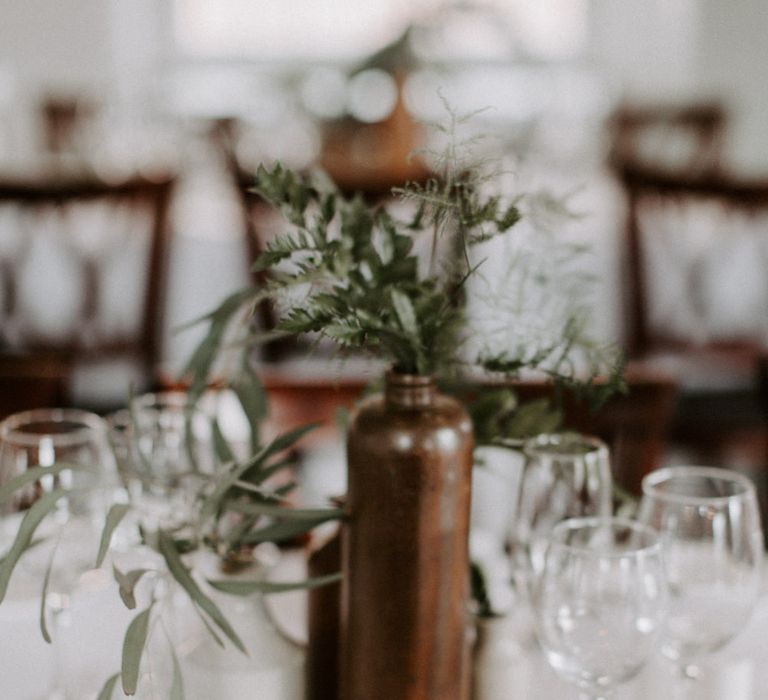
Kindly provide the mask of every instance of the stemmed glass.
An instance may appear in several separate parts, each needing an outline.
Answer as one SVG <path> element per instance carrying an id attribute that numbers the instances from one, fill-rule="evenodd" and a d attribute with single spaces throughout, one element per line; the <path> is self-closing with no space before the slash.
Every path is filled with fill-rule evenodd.
<path id="1" fill-rule="evenodd" d="M 749 620 L 759 595 L 763 552 L 763 539 L 757 498 L 753 483 L 744 476 L 728 470 L 704 467 L 670 467 L 653 472 L 645 477 L 642 484 L 643 493 L 638 515 L 639 521 L 659 531 L 665 550 L 665 560 L 670 592 L 670 613 L 661 649 L 664 656 L 674 663 L 678 671 L 678 692 L 684 695 L 690 681 L 699 675 L 698 660 L 731 641 Z"/>
<path id="2" fill-rule="evenodd" d="M 579 517 L 609 517 L 612 511 L 612 481 L 608 448 L 599 438 L 573 433 L 540 435 L 525 442 L 523 448 L 525 460 L 516 510 L 509 543 L 516 578 L 520 584 L 542 569 L 545 542 L 552 529 L 564 519 Z"/>
<path id="3" fill-rule="evenodd" d="M 212 473 L 214 466 L 211 418 L 201 409 L 189 403 L 186 395 L 181 392 L 161 392 L 132 398 L 129 409 L 120 411 L 109 417 L 109 436 L 122 478 L 145 524 L 171 526 L 176 522 L 184 522 L 191 508 L 203 475 Z"/>
<path id="4" fill-rule="evenodd" d="M 35 535 L 42 543 L 31 548 L 20 561 L 12 581 L 11 595 L 39 595 L 46 570 L 51 567 L 46 605 L 53 613 L 55 623 L 53 633 L 61 633 L 66 620 L 70 597 L 77 585 L 79 576 L 93 567 L 103 518 L 117 487 L 114 465 L 107 443 L 106 424 L 97 415 L 74 409 L 39 409 L 11 415 L 0 423 L 0 484 L 4 484 L 28 470 L 37 467 L 47 468 L 64 464 L 72 466 L 59 471 L 53 470 L 14 492 L 0 507 L 3 548 L 10 546 L 23 514 L 43 493 L 62 488 L 67 492 L 47 519 L 42 522 Z M 71 674 L 64 674 L 61 662 L 62 646 L 57 644 L 54 651 L 55 663 L 52 698 L 67 697 L 65 688 Z"/>
<path id="5" fill-rule="evenodd" d="M 651 529 L 632 521 L 616 518 L 582 518 L 564 521 L 555 527 L 548 538 L 542 568 L 532 587 L 532 598 L 539 641 L 550 664 L 561 677 L 578 687 L 582 700 L 594 700 L 611 697 L 617 685 L 635 677 L 655 651 L 664 621 L 667 599 L 662 550 L 658 535 Z"/>

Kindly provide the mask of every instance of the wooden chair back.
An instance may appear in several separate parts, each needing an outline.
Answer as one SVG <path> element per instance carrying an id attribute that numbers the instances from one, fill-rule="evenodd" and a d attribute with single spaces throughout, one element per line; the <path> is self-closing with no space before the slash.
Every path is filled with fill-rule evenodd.
<path id="1" fill-rule="evenodd" d="M 59 176 L 0 181 L 0 351 L 58 358 L 67 365 L 122 357 L 136 363 L 145 377 L 151 377 L 159 358 L 164 305 L 169 233 L 167 216 L 173 182 L 171 177 L 153 180 L 137 177 L 118 183 L 107 183 L 90 176 Z"/>
<path id="2" fill-rule="evenodd" d="M 629 356 L 639 358 L 660 350 L 684 351 L 709 347 L 714 350 L 751 355 L 758 353 L 768 337 L 768 293 L 763 278 L 768 256 L 768 181 L 741 181 L 721 175 L 696 176 L 669 173 L 661 169 L 625 164 L 618 172 L 626 195 L 627 213 L 624 246 L 626 268 L 625 341 Z"/>
<path id="3" fill-rule="evenodd" d="M 715 172 L 720 168 L 722 144 L 726 125 L 726 113 L 722 106 L 716 103 L 700 103 L 696 104 L 640 106 L 625 104 L 614 112 L 609 121 L 612 144 L 610 158 L 612 164 L 619 167 L 627 163 L 657 167 L 672 171 L 699 172 Z"/>

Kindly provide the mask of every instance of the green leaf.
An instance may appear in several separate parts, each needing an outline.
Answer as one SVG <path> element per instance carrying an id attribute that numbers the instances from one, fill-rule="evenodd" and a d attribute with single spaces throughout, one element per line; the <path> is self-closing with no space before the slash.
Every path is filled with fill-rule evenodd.
<path id="1" fill-rule="evenodd" d="M 151 570 L 145 569 L 136 569 L 123 573 L 113 565 L 113 571 L 114 577 L 119 587 L 119 594 L 123 602 L 128 609 L 135 609 L 136 605 L 135 594 L 134 596 L 135 587 L 144 574 L 148 573 Z"/>
<path id="2" fill-rule="evenodd" d="M 275 438 L 271 443 L 263 448 L 253 457 L 242 465 L 237 465 L 226 474 L 221 476 L 212 492 L 205 499 L 201 507 L 200 518 L 204 520 L 213 516 L 220 507 L 222 499 L 227 492 L 245 473 L 262 464 L 271 456 L 282 451 L 292 445 L 305 434 L 316 428 L 319 424 L 315 423 L 300 427 Z"/>
<path id="3" fill-rule="evenodd" d="M 406 334 L 412 338 L 418 338 L 418 324 L 417 317 L 410 299 L 406 294 L 394 287 L 391 291 L 391 299 L 401 327 Z"/>
<path id="4" fill-rule="evenodd" d="M 59 541 L 58 539 L 51 553 L 44 576 L 43 585 L 41 593 L 40 606 L 39 622 L 42 636 L 47 643 L 51 645 L 52 641 L 48 629 L 46 615 L 46 603 L 51 573 L 55 556 L 58 546 Z"/>
<path id="5" fill-rule="evenodd" d="M 185 696 L 183 679 L 180 665 L 176 654 L 172 645 L 170 648 L 173 669 L 172 682 L 170 691 L 169 700 L 184 700 Z"/>
<path id="6" fill-rule="evenodd" d="M 214 451 L 218 460 L 223 464 L 235 462 L 235 456 L 229 444 L 223 434 L 217 419 L 213 418 L 211 422 L 213 445 Z"/>
<path id="7" fill-rule="evenodd" d="M 21 522 L 14 542 L 0 565 L 0 604 L 4 598 L 12 573 L 20 557 L 29 547 L 36 529 L 44 518 L 53 510 L 60 498 L 66 495 L 67 491 L 62 488 L 42 495 L 25 514 Z"/>
<path id="8" fill-rule="evenodd" d="M 255 593 L 270 594 L 275 594 L 298 590 L 308 590 L 340 582 L 343 578 L 341 573 L 333 574 L 310 578 L 302 581 L 290 582 L 248 581 L 221 581 L 211 580 L 207 582 L 215 589 L 232 595 L 247 596 Z"/>
<path id="9" fill-rule="evenodd" d="M 201 472 L 198 456 L 197 448 L 198 446 L 193 426 L 194 408 L 191 404 L 185 408 L 184 415 L 184 439 L 185 453 L 189 461 L 190 466 L 193 473 L 198 474 Z"/>
<path id="10" fill-rule="evenodd" d="M 226 509 L 232 511 L 250 515 L 257 515 L 268 516 L 288 520 L 300 520 L 323 521 L 342 518 L 344 514 L 344 510 L 327 508 L 315 509 L 301 509 L 278 505 L 263 503 L 233 501 L 226 504 Z"/>
<path id="11" fill-rule="evenodd" d="M 292 538 L 310 531 L 327 520 L 323 519 L 314 521 L 300 520 L 282 521 L 257 530 L 252 531 L 240 536 L 239 541 L 243 544 L 254 544 L 264 542 L 281 542 Z"/>
<path id="12" fill-rule="evenodd" d="M 107 680 L 98 695 L 96 700 L 112 700 L 115 687 L 116 687 L 117 683 L 120 678 L 120 674 L 116 673 Z"/>
<path id="13" fill-rule="evenodd" d="M 216 605 L 200 588 L 183 563 L 172 538 L 168 533 L 162 530 L 158 530 L 158 548 L 175 580 L 184 588 L 194 603 L 198 605 L 233 643 L 238 649 L 247 654 L 245 647 L 235 631 Z"/>
<path id="14" fill-rule="evenodd" d="M 548 399 L 544 398 L 528 402 L 519 407 L 507 426 L 503 437 L 512 438 L 523 438 L 552 431 L 559 427 L 561 420 L 560 412 L 552 408 Z"/>
<path id="15" fill-rule="evenodd" d="M 121 672 L 122 686 L 125 695 L 132 695 L 136 693 L 140 668 L 140 663 L 146 642 L 152 606 L 140 613 L 131 622 L 126 632 L 123 643 Z"/>
<path id="16" fill-rule="evenodd" d="M 211 624 L 206 618 L 200 609 L 193 605 L 193 609 L 196 613 L 206 629 L 211 636 L 219 647 L 225 648 L 225 644 L 224 642 L 211 625 Z"/>
<path id="17" fill-rule="evenodd" d="M 220 322 L 226 320 L 242 306 L 248 301 L 253 302 L 257 301 L 264 293 L 250 287 L 235 292 L 229 296 L 212 311 L 190 321 L 186 322 L 175 329 L 175 332 L 181 332 L 199 324 L 207 320 Z"/>
<path id="18" fill-rule="evenodd" d="M 112 505 L 107 514 L 104 527 L 102 533 L 98 552 L 96 560 L 95 568 L 100 568 L 102 564 L 110 545 L 112 536 L 116 528 L 130 509 L 130 505 L 117 503 Z"/>
<path id="19" fill-rule="evenodd" d="M 62 462 L 49 466 L 35 466 L 14 477 L 0 487 L 0 504 L 7 502 L 17 491 L 29 484 L 37 482 L 42 477 L 56 475 L 66 470 L 74 470 L 84 468 L 80 465 L 71 464 Z"/>
<path id="20" fill-rule="evenodd" d="M 255 454 L 260 448 L 260 425 L 268 415 L 267 395 L 264 387 L 258 376 L 249 365 L 246 353 L 244 357 L 240 374 L 232 384 L 232 388 L 235 393 L 247 419 L 250 427 L 251 451 Z"/>

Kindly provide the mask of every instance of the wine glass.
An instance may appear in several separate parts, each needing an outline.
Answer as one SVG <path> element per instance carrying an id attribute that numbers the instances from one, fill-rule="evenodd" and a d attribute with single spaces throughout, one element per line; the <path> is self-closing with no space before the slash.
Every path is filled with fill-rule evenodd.
<path id="1" fill-rule="evenodd" d="M 13 414 L 0 422 L 0 483 L 5 483 L 34 467 L 51 467 L 55 464 L 66 464 L 72 467 L 44 475 L 38 480 L 15 492 L 14 497 L 3 505 L 3 513 L 15 512 L 28 508 L 40 495 L 58 488 L 65 488 L 69 494 L 59 502 L 65 518 L 103 515 L 111 500 L 117 483 L 114 461 L 108 447 L 106 422 L 95 414 L 77 409 L 45 408 Z"/>
<path id="2" fill-rule="evenodd" d="M 698 663 L 700 659 L 724 646 L 746 626 L 759 596 L 763 551 L 763 537 L 755 488 L 747 477 L 726 469 L 684 466 L 667 468 L 650 473 L 643 480 L 638 519 L 659 532 L 665 549 L 665 560 L 670 592 L 670 613 L 661 649 L 663 655 L 675 664 L 680 679 L 679 690 L 684 693 L 687 679 L 695 679 L 699 674 Z"/>
<path id="3" fill-rule="evenodd" d="M 548 538 L 541 571 L 533 584 L 533 603 L 538 638 L 549 663 L 561 677 L 577 687 L 583 700 L 610 698 L 617 685 L 635 677 L 656 650 L 667 608 L 667 596 L 661 543 L 656 531 L 635 522 L 618 518 L 578 518 L 564 521 L 555 527 Z"/>
<path id="4" fill-rule="evenodd" d="M 109 416 L 109 436 L 121 476 L 145 525 L 172 527 L 177 523 L 186 521 L 202 479 L 214 471 L 214 459 L 211 418 L 201 409 L 190 403 L 185 393 L 168 391 L 141 395 L 132 399 L 129 408 Z"/>
<path id="5" fill-rule="evenodd" d="M 94 567 L 99 535 L 108 506 L 112 501 L 117 486 L 113 461 L 108 447 L 106 425 L 98 415 L 76 409 L 40 409 L 11 415 L 0 423 L 0 484 L 4 484 L 33 468 L 50 468 L 50 472 L 16 490 L 0 507 L 2 535 L 5 544 L 10 545 L 26 510 L 45 493 L 61 488 L 67 492 L 37 529 L 35 540 L 41 540 L 25 553 L 15 570 L 8 596 L 19 600 L 40 595 L 43 580 L 50 566 L 50 575 L 45 604 L 53 614 L 52 636 L 61 635 L 68 622 L 69 601 L 81 574 Z M 53 653 L 53 690 L 48 696 L 52 698 L 67 697 L 66 687 L 74 673 L 64 671 L 62 661 L 62 644 L 56 644 Z"/>
<path id="6" fill-rule="evenodd" d="M 510 542 L 515 577 L 521 582 L 527 581 L 531 575 L 541 571 L 546 540 L 553 528 L 563 520 L 576 517 L 609 517 L 612 511 L 612 481 L 608 448 L 602 441 L 595 437 L 572 433 L 540 435 L 525 442 L 523 448 L 525 460 Z"/>

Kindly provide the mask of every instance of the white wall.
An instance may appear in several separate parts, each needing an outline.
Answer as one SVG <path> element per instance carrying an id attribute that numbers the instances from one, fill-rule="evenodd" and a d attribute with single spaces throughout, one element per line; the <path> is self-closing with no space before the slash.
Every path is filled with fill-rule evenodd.
<path id="1" fill-rule="evenodd" d="M 697 62 L 701 86 L 704 91 L 720 94 L 726 98 L 733 117 L 733 128 L 727 145 L 730 158 L 740 170 L 763 174 L 768 173 L 768 2 L 764 0 L 701 0 L 702 9 Z"/>
<path id="2" fill-rule="evenodd" d="M 170 3 L 165 0 L 0 0 L 0 118 L 5 111 L 11 134 L 11 157 L 22 157 L 33 149 L 39 134 L 35 121 L 30 119 L 40 98 L 50 92 L 63 95 L 82 94 L 104 101 L 124 105 L 142 98 L 150 81 L 157 75 L 157 67 L 165 42 L 160 34 L 162 13 Z"/>
<path id="3" fill-rule="evenodd" d="M 696 81 L 699 16 L 703 0 L 592 0 L 590 7 L 590 56 L 595 66 L 605 77 L 617 97 L 635 100 L 682 98 L 697 91 Z M 729 0 L 717 0 L 724 3 Z"/>
<path id="4" fill-rule="evenodd" d="M 591 55 L 596 66 L 606 77 L 616 96 L 639 100 L 720 99 L 731 114 L 731 126 L 726 145 L 726 158 L 733 170 L 747 174 L 768 174 L 768 0 L 592 0 Z"/>
<path id="5" fill-rule="evenodd" d="M 732 159 L 740 169 L 768 171 L 768 92 L 765 74 L 768 68 L 768 0 L 591 0 L 590 56 L 595 67 L 605 76 L 614 98 L 677 99 L 716 96 L 724 97 L 736 120 L 729 146 Z M 119 99 L 123 103 L 142 98 L 167 56 L 170 37 L 163 23 L 171 6 L 170 0 L 0 0 L 0 112 L 12 110 L 14 146 L 19 150 L 28 146 L 35 130 L 28 111 L 43 92 L 53 87 L 62 92 L 80 90 Z"/>
<path id="6" fill-rule="evenodd" d="M 63 1 L 39 0 L 0 0 L 0 71 L 9 85 L 5 98 L 11 103 L 0 107 L 10 111 L 11 148 L 15 154 L 23 154 L 33 145 L 37 134 L 36 125 L 29 117 L 37 100 L 49 90 L 64 93 L 84 91 L 95 95 L 109 86 L 113 68 L 109 16 L 109 3 L 102 0 L 67 0 Z"/>

